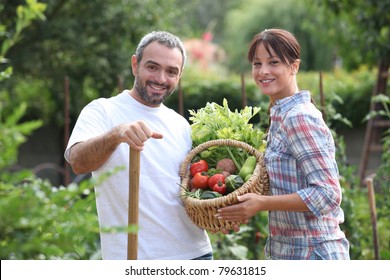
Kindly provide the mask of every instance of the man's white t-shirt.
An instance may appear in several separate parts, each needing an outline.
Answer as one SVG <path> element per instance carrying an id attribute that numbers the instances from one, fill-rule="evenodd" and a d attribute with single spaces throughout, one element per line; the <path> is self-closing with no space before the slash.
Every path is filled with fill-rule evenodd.
<path id="1" fill-rule="evenodd" d="M 192 223 L 185 212 L 179 193 L 180 187 L 179 167 L 191 148 L 190 127 L 187 121 L 174 111 L 163 105 L 153 108 L 142 105 L 129 95 L 130 91 L 126 90 L 116 96 L 107 99 L 102 98 L 92 101 L 82 110 L 69 140 L 65 156 L 69 148 L 76 143 L 87 140 L 106 132 L 119 124 L 141 120 L 145 121 L 152 130 L 164 134 L 162 139 L 148 139 L 140 156 L 138 255 L 138 259 L 177 260 L 191 259 L 199 257 L 212 251 L 210 241 L 206 232 Z M 129 145 L 123 142 L 100 169 L 92 172 L 92 176 L 97 178 L 104 173 L 118 167 L 124 167 L 120 171 L 104 180 L 100 185 L 95 186 L 96 200 L 100 228 L 126 227 L 128 222 L 129 156 Z M 102 259 L 127 259 L 127 233 L 107 233 L 101 232 Z"/>

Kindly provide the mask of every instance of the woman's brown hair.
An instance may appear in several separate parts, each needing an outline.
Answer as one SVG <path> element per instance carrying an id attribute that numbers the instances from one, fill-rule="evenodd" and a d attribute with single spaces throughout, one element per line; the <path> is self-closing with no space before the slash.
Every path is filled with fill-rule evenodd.
<path id="1" fill-rule="evenodd" d="M 263 44 L 268 53 L 271 54 L 270 47 L 275 53 L 285 64 L 289 65 L 295 61 L 300 59 L 300 46 L 297 40 L 293 34 L 285 30 L 281 29 L 267 29 L 255 35 L 250 43 L 247 57 L 249 62 L 252 63 L 255 55 L 256 49 L 259 44 Z"/>

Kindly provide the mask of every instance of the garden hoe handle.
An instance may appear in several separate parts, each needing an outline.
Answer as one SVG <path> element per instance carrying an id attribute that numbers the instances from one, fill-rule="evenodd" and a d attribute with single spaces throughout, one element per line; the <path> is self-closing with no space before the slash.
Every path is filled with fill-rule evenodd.
<path id="1" fill-rule="evenodd" d="M 130 151 L 129 160 L 130 164 L 129 169 L 129 195 L 128 218 L 128 226 L 133 225 L 138 226 L 139 200 L 139 187 L 140 165 L 140 151 L 134 149 L 130 147 Z M 138 244 L 138 236 L 137 232 L 128 232 L 127 260 L 137 260 Z"/>

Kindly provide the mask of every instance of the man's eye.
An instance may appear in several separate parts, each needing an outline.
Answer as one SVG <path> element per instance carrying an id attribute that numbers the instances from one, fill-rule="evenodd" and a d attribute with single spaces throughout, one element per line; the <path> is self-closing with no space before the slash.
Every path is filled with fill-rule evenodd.
<path id="1" fill-rule="evenodd" d="M 173 77 L 177 77 L 178 76 L 178 72 L 176 71 L 168 71 L 169 76 Z"/>
<path id="2" fill-rule="evenodd" d="M 150 70 L 157 70 L 157 67 L 154 65 L 149 65 L 146 67 Z"/>

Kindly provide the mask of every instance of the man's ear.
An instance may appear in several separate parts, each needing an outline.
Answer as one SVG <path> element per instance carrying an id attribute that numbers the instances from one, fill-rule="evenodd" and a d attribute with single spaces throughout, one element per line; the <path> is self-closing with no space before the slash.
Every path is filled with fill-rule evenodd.
<path id="1" fill-rule="evenodd" d="M 134 54 L 131 58 L 131 62 L 132 72 L 134 76 L 136 76 L 138 67 L 138 63 L 137 59 L 135 55 Z"/>
<path id="2" fill-rule="evenodd" d="M 182 75 L 184 71 L 183 72 L 183 68 L 182 67 L 180 74 L 179 75 L 179 79 L 181 79 Z"/>

